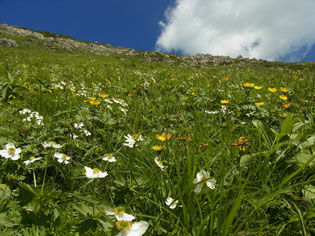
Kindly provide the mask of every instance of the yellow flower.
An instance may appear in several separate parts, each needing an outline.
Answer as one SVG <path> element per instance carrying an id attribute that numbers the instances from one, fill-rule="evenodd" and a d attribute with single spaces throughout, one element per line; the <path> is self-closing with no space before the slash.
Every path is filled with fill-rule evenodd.
<path id="1" fill-rule="evenodd" d="M 168 134 L 163 133 L 162 135 L 158 135 L 158 133 L 155 137 L 159 140 L 163 142 L 170 139 L 171 137 L 172 139 L 172 133 L 168 133 Z"/>
<path id="2" fill-rule="evenodd" d="M 89 99 L 93 100 L 96 100 L 96 97 L 92 97 Z"/>
<path id="3" fill-rule="evenodd" d="M 301 81 L 303 81 L 305 79 L 302 77 L 298 79 Z"/>
<path id="4" fill-rule="evenodd" d="M 98 96 L 100 97 L 104 97 L 102 98 L 108 97 L 108 94 L 104 93 L 99 93 Z"/>
<path id="5" fill-rule="evenodd" d="M 223 104 L 227 104 L 231 101 L 227 100 L 221 100 L 221 103 Z"/>
<path id="6" fill-rule="evenodd" d="M 287 96 L 283 95 L 280 95 L 280 99 L 285 100 L 287 100 Z"/>
<path id="7" fill-rule="evenodd" d="M 216 75 L 214 75 L 213 78 L 214 80 L 216 77 Z"/>
<path id="8" fill-rule="evenodd" d="M 275 88 L 268 88 L 269 91 L 273 93 L 277 91 L 277 89 Z"/>
<path id="9" fill-rule="evenodd" d="M 254 86 L 254 88 L 257 90 L 259 90 L 263 87 L 261 86 L 256 86 L 258 85 Z"/>
<path id="10" fill-rule="evenodd" d="M 284 87 L 282 87 L 280 88 L 282 92 L 287 92 L 288 90 Z"/>
<path id="11" fill-rule="evenodd" d="M 172 76 L 171 80 L 174 81 L 177 79 L 173 77 Z"/>
<path id="12" fill-rule="evenodd" d="M 166 148 L 163 146 L 153 146 L 152 149 L 159 152 L 160 151 L 161 151 Z"/>
<path id="13" fill-rule="evenodd" d="M 189 92 L 190 95 L 195 95 L 195 92 Z"/>
<path id="14" fill-rule="evenodd" d="M 249 82 L 247 82 L 243 84 L 245 88 L 246 87 L 254 87 L 254 84 Z"/>
<path id="15" fill-rule="evenodd" d="M 98 100 L 90 100 L 90 104 L 95 105 L 99 105 L 100 103 L 100 101 Z"/>
<path id="16" fill-rule="evenodd" d="M 290 106 L 290 104 L 282 103 L 282 106 L 285 108 L 289 108 Z"/>
<path id="17" fill-rule="evenodd" d="M 225 79 L 223 80 L 228 80 L 230 78 L 227 76 L 222 77 Z"/>
<path id="18" fill-rule="evenodd" d="M 258 104 L 256 105 L 260 106 L 264 105 L 264 102 L 255 103 Z"/>

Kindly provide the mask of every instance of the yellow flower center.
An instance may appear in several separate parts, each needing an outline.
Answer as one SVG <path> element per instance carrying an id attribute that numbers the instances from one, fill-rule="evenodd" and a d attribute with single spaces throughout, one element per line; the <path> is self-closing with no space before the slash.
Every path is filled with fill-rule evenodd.
<path id="1" fill-rule="evenodd" d="M 108 159 L 112 159 L 113 158 L 113 154 L 108 154 L 107 157 Z"/>
<path id="2" fill-rule="evenodd" d="M 56 145 L 56 142 L 50 142 L 50 146 Z"/>
<path id="3" fill-rule="evenodd" d="M 118 229 L 118 230 L 122 230 L 125 231 L 131 228 L 132 226 L 132 222 L 130 221 L 117 221 L 115 224 Z"/>
<path id="4" fill-rule="evenodd" d="M 9 153 L 14 154 L 16 151 L 16 149 L 14 148 L 9 148 L 8 151 Z"/>
<path id="5" fill-rule="evenodd" d="M 164 164 L 160 161 L 157 161 L 158 164 L 162 166 Z"/>
<path id="6" fill-rule="evenodd" d="M 66 160 L 68 157 L 67 155 L 63 154 L 62 155 L 62 159 Z"/>
<path id="7" fill-rule="evenodd" d="M 116 207 L 118 208 L 114 208 L 114 212 L 119 215 L 121 215 L 125 213 L 125 209 L 122 207 Z"/>
<path id="8" fill-rule="evenodd" d="M 92 169 L 93 173 L 99 173 L 100 171 L 100 169 L 96 168 L 94 168 Z"/>
<path id="9" fill-rule="evenodd" d="M 35 159 L 35 156 L 31 156 L 30 158 L 29 156 L 29 160 L 31 160 Z"/>

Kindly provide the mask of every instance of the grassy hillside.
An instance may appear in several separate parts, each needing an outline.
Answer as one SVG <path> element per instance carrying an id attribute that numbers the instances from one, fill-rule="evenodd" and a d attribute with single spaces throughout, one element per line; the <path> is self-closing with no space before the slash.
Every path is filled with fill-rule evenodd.
<path id="1" fill-rule="evenodd" d="M 141 235 L 132 233 L 138 226 L 148 235 L 315 235 L 315 160 L 314 107 L 315 65 L 311 63 L 283 63 L 241 59 L 217 60 L 204 56 L 183 58 L 175 55 L 137 51 L 99 44 L 101 49 L 92 48 L 89 43 L 77 41 L 79 46 L 74 50 L 74 46 L 65 47 L 55 42 L 29 35 L 16 34 L 1 29 L 0 38 L 13 39 L 19 47 L 0 47 L 0 183 L 0 232 L 4 235 Z M 60 38 L 60 36 L 45 32 L 45 37 Z M 123 211 L 135 217 L 133 222 Z"/>

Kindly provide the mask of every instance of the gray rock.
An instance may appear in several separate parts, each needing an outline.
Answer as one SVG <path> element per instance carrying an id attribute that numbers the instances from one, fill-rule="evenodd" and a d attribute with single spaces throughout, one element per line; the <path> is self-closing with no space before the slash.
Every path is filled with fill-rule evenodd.
<path id="1" fill-rule="evenodd" d="M 1 46 L 12 47 L 18 47 L 18 45 L 15 40 L 4 38 L 0 38 L 0 44 Z"/>

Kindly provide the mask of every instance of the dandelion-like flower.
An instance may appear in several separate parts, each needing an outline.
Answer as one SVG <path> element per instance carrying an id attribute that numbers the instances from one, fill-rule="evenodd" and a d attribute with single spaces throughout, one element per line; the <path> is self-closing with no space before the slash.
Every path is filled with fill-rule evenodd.
<path id="1" fill-rule="evenodd" d="M 102 160 L 110 162 L 116 162 L 117 161 L 116 158 L 112 155 L 114 154 L 107 154 L 103 157 L 105 158 L 102 158 Z"/>
<path id="2" fill-rule="evenodd" d="M 196 188 L 193 190 L 197 193 L 199 193 L 202 189 L 204 184 L 206 184 L 211 190 L 215 189 L 216 180 L 213 178 L 210 179 L 210 173 L 206 171 L 202 170 L 203 171 L 198 172 L 194 181 L 192 182 L 195 184 L 197 184 Z"/>
<path id="3" fill-rule="evenodd" d="M 258 86 L 256 85 L 255 84 L 254 89 L 259 90 L 263 87 L 262 86 Z"/>
<path id="4" fill-rule="evenodd" d="M 166 148 L 163 146 L 153 146 L 152 149 L 159 152 L 160 151 L 161 151 Z"/>
<path id="5" fill-rule="evenodd" d="M 55 143 L 57 142 L 52 141 L 50 142 L 45 142 L 42 144 L 44 148 L 49 148 L 47 147 L 58 149 L 62 147 L 62 145 Z"/>
<path id="6" fill-rule="evenodd" d="M 268 88 L 269 91 L 273 93 L 275 93 L 277 90 L 277 88 Z"/>
<path id="7" fill-rule="evenodd" d="M 35 156 L 31 156 L 30 158 L 29 156 L 29 159 L 25 161 L 24 160 L 24 164 L 28 165 L 36 161 L 41 159 L 41 157 L 35 158 Z"/>
<path id="8" fill-rule="evenodd" d="M 54 157 L 56 157 L 58 162 L 60 163 L 69 164 L 70 157 L 65 154 L 60 153 L 56 153 L 55 152 Z"/>
<path id="9" fill-rule="evenodd" d="M 172 133 L 167 133 L 169 134 L 162 133 L 162 135 L 157 134 L 155 137 L 159 140 L 163 142 L 172 138 Z"/>
<path id="10" fill-rule="evenodd" d="M 5 157 L 3 158 L 14 160 L 18 160 L 20 158 L 21 148 L 15 148 L 15 145 L 13 143 L 10 143 L 6 144 L 6 149 L 0 150 L 0 156 Z"/>
<path id="11" fill-rule="evenodd" d="M 87 178 L 103 178 L 107 176 L 108 175 L 107 172 L 101 172 L 101 170 L 97 168 L 93 168 L 93 169 L 89 167 L 85 166 L 84 168 L 85 168 L 86 173 L 85 173 Z"/>
<path id="12" fill-rule="evenodd" d="M 178 201 L 179 200 L 176 200 L 170 197 L 169 196 L 165 202 L 167 206 L 168 205 L 170 208 L 171 209 L 175 209 L 177 207 Z"/>
<path id="13" fill-rule="evenodd" d="M 227 104 L 231 101 L 227 100 L 224 99 L 224 100 L 219 101 L 223 104 Z"/>
<path id="14" fill-rule="evenodd" d="M 243 84 L 245 88 L 246 87 L 254 87 L 254 84 L 249 82 L 247 82 Z"/>
<path id="15" fill-rule="evenodd" d="M 159 168 L 160 166 L 161 170 L 164 170 L 164 166 L 162 162 L 163 161 L 158 160 L 158 157 L 155 157 L 155 161 L 154 159 L 155 162 L 158 166 Z"/>

